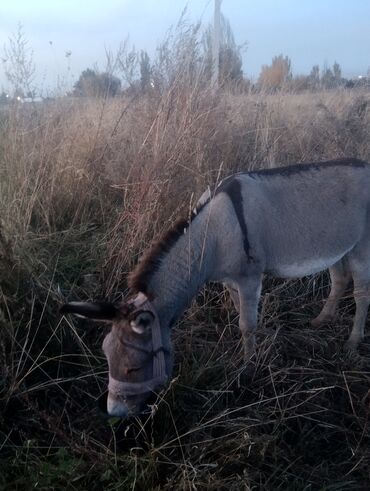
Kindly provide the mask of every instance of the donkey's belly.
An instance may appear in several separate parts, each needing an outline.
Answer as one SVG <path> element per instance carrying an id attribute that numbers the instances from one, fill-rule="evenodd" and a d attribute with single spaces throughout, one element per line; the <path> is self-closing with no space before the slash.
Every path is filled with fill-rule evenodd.
<path id="1" fill-rule="evenodd" d="M 344 254 L 341 255 L 323 258 L 315 258 L 307 260 L 293 261 L 288 264 L 280 264 L 273 267 L 267 272 L 274 276 L 282 278 L 297 278 L 310 275 L 324 270 L 336 263 L 342 258 Z"/>

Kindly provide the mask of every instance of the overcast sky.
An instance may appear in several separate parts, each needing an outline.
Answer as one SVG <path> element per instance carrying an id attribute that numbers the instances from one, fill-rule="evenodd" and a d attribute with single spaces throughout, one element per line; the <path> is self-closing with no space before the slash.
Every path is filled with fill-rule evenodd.
<path id="1" fill-rule="evenodd" d="M 195 21 L 201 19 L 206 26 L 212 19 L 214 0 L 87 0 L 0 0 L 0 47 L 1 51 L 9 36 L 17 30 L 18 22 L 23 25 L 26 36 L 33 51 L 38 73 L 38 83 L 46 90 L 56 85 L 57 77 L 68 78 L 69 82 L 75 81 L 82 70 L 97 63 L 103 70 L 105 63 L 105 47 L 115 50 L 126 37 L 139 49 L 146 49 L 151 53 L 171 25 L 176 23 L 184 7 L 188 4 L 188 17 Z M 247 76 L 257 77 L 262 64 L 269 64 L 273 56 L 283 53 L 291 58 L 294 73 L 308 73 L 314 64 L 331 65 L 338 60 L 345 76 L 365 74 L 370 66 L 370 0 L 223 0 L 221 8 L 223 13 L 229 20 L 238 44 L 246 42 L 248 46 L 243 56 L 243 70 Z M 0 64 L 0 89 L 6 85 L 3 67 Z M 69 49 L 72 53 L 68 60 L 65 55 Z M 66 70 L 70 62 L 70 71 Z"/>

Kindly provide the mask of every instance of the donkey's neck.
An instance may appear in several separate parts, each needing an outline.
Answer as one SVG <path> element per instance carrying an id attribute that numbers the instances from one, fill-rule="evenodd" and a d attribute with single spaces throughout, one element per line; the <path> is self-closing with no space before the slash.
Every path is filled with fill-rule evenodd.
<path id="1" fill-rule="evenodd" d="M 209 221 L 209 216 L 205 208 L 189 225 L 186 231 L 163 257 L 159 266 L 149 281 L 147 291 L 154 297 L 153 304 L 157 311 L 162 325 L 170 325 L 174 323 L 190 303 L 199 290 L 211 277 L 215 246 L 215 237 Z"/>

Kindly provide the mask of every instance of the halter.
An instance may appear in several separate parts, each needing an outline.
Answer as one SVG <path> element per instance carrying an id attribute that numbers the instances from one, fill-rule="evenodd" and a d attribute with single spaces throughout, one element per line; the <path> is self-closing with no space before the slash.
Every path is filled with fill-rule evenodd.
<path id="1" fill-rule="evenodd" d="M 140 292 L 134 299 L 129 302 L 136 309 L 141 309 L 151 312 L 154 318 L 152 329 L 152 349 L 148 350 L 130 343 L 133 348 L 138 350 L 145 351 L 152 355 L 153 359 L 153 378 L 143 382 L 126 382 L 115 379 L 109 374 L 109 380 L 108 389 L 110 393 L 116 396 L 127 397 L 140 395 L 148 392 L 152 392 L 160 386 L 165 385 L 168 379 L 166 368 L 164 353 L 166 350 L 163 345 L 161 330 L 157 313 L 149 301 L 145 294 Z M 125 342 L 123 344 L 130 344 Z"/>

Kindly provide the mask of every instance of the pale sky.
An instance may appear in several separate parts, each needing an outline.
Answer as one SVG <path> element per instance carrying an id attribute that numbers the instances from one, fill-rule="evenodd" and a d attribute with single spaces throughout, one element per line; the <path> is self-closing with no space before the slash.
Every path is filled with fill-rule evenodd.
<path id="1" fill-rule="evenodd" d="M 23 25 L 26 36 L 33 51 L 38 74 L 38 83 L 46 91 L 56 85 L 58 77 L 71 84 L 77 79 L 82 70 L 95 64 L 104 69 L 106 47 L 114 51 L 127 36 L 137 49 L 147 49 L 150 55 L 164 36 L 168 28 L 177 22 L 184 7 L 188 5 L 188 16 L 192 21 L 200 20 L 206 25 L 212 20 L 214 0 L 84 0 L 0 0 L 0 52 L 10 35 L 16 31 L 19 22 Z M 331 65 L 338 60 L 345 76 L 365 75 L 370 65 L 370 0 L 222 0 L 221 11 L 229 19 L 237 44 L 247 43 L 247 48 L 243 55 L 243 70 L 247 76 L 258 77 L 261 65 L 271 63 L 272 57 L 281 53 L 291 58 L 293 73 L 308 73 L 314 64 Z M 6 86 L 3 67 L 0 63 L 0 88 Z M 70 50 L 72 54 L 69 60 L 70 71 L 65 53 Z"/>

